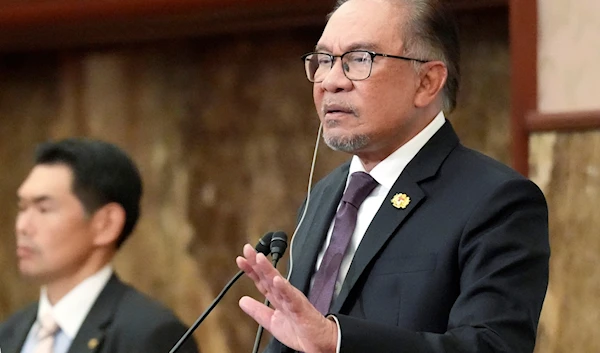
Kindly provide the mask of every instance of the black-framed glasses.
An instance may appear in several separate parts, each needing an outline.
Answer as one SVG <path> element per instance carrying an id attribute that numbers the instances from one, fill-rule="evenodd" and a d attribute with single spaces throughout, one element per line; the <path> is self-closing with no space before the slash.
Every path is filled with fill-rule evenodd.
<path id="1" fill-rule="evenodd" d="M 317 83 L 322 82 L 333 67 L 335 63 L 336 58 L 340 58 L 345 76 L 352 81 L 357 81 L 364 80 L 370 77 L 372 69 L 372 65 L 375 57 L 379 56 L 423 63 L 429 62 L 425 60 L 374 52 L 366 50 L 352 50 L 339 55 L 334 55 L 326 53 L 314 52 L 305 54 L 300 58 L 304 61 L 307 78 L 310 82 Z"/>

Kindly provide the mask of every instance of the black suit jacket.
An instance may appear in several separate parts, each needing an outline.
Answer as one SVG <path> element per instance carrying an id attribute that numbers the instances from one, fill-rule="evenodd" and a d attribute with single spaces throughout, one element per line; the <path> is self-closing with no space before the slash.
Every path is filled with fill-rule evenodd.
<path id="1" fill-rule="evenodd" d="M 331 313 L 339 319 L 341 331 L 341 352 L 440 353 L 524 353 L 533 351 L 539 317 L 547 286 L 549 251 L 547 208 L 544 196 L 536 185 L 503 164 L 461 145 L 450 124 L 447 120 L 443 126 L 412 160 L 396 181 L 366 232 L 356 252 L 339 295 L 332 304 Z M 349 167 L 347 162 L 319 182 L 313 189 L 305 218 L 293 242 L 293 267 L 290 282 L 307 294 L 317 255 L 320 250 L 344 189 Z M 390 199 L 400 192 L 411 197 L 406 209 L 393 207 Z M 289 348 L 276 341 L 272 341 L 267 352 L 290 352 Z"/>
<path id="2" fill-rule="evenodd" d="M 87 316 L 72 343 L 68 353 L 167 353 L 186 330 L 185 326 L 179 321 L 171 311 L 157 302 L 147 297 L 132 287 L 121 282 L 114 274 L 100 294 Z M 3 353 L 20 353 L 27 335 L 36 318 L 38 305 L 33 304 L 27 308 L 15 314 L 0 326 L 0 347 Z M 191 353 L 197 353 L 196 343 L 191 339 L 181 348 L 180 352 Z"/>

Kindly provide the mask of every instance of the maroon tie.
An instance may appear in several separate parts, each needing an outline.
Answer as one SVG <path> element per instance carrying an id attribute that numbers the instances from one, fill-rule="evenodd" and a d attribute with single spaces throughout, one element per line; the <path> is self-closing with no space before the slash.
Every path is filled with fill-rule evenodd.
<path id="1" fill-rule="evenodd" d="M 378 184 L 370 175 L 364 172 L 356 172 L 351 175 L 349 184 L 342 198 L 342 202 L 336 214 L 331 239 L 322 260 L 321 264 L 314 277 L 314 281 L 308 297 L 311 303 L 324 315 L 328 312 L 332 301 L 336 283 L 341 263 L 355 228 L 358 210 L 361 204 Z"/>

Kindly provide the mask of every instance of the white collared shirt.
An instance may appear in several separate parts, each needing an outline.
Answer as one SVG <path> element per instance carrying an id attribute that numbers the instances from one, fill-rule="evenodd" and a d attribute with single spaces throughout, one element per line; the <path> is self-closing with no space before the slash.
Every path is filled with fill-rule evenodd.
<path id="1" fill-rule="evenodd" d="M 376 165 L 369 173 L 379 184 L 363 202 L 358 210 L 356 226 L 349 244 L 341 264 L 335 287 L 335 296 L 339 294 L 355 253 L 366 232 L 366 231 L 397 179 L 408 164 L 422 148 L 445 123 L 445 116 L 441 111 L 427 126 L 414 137 L 395 151 L 385 159 Z M 359 158 L 355 155 L 352 159 L 350 164 L 348 177 L 346 181 L 347 188 L 352 173 L 365 170 L 363 165 Z M 334 220 L 332 220 L 326 239 L 322 248 L 318 255 L 316 266 L 318 270 L 325 252 L 328 246 L 333 232 Z"/>
<path id="2" fill-rule="evenodd" d="M 80 283 L 70 291 L 52 307 L 47 295 L 46 288 L 42 286 L 37 316 L 39 318 L 50 312 L 57 323 L 60 329 L 55 337 L 53 353 L 66 353 L 92 307 L 101 292 L 106 285 L 113 273 L 112 264 L 108 264 L 100 270 Z M 23 353 L 28 353 L 32 352 L 37 342 L 37 332 L 41 329 L 37 319 L 31 328 L 21 351 Z"/>

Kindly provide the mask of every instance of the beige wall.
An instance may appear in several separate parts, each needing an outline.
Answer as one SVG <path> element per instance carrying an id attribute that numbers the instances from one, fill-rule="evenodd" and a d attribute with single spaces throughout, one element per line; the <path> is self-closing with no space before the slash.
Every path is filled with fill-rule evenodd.
<path id="1" fill-rule="evenodd" d="M 594 0 L 579 0 L 575 1 L 557 0 L 538 0 L 539 22 L 539 43 L 538 47 L 539 71 L 538 79 L 539 91 L 539 110 L 543 112 L 553 112 L 600 109 L 600 93 L 598 87 L 600 83 L 600 1 Z"/>
<path id="2" fill-rule="evenodd" d="M 537 352 L 549 353 L 570 352 L 600 352 L 600 339 L 597 334 L 600 320 L 600 218 L 597 213 L 600 197 L 600 131 L 533 134 L 531 141 L 531 162 L 532 177 L 543 189 L 549 201 L 552 252 L 551 265 L 551 279 L 540 326 L 540 337 Z M 563 0 L 538 0 L 539 14 L 539 96 L 538 109 L 542 112 L 572 112 L 582 110 L 600 110 L 600 33 L 600 2 L 596 0 L 567 1 Z"/>

